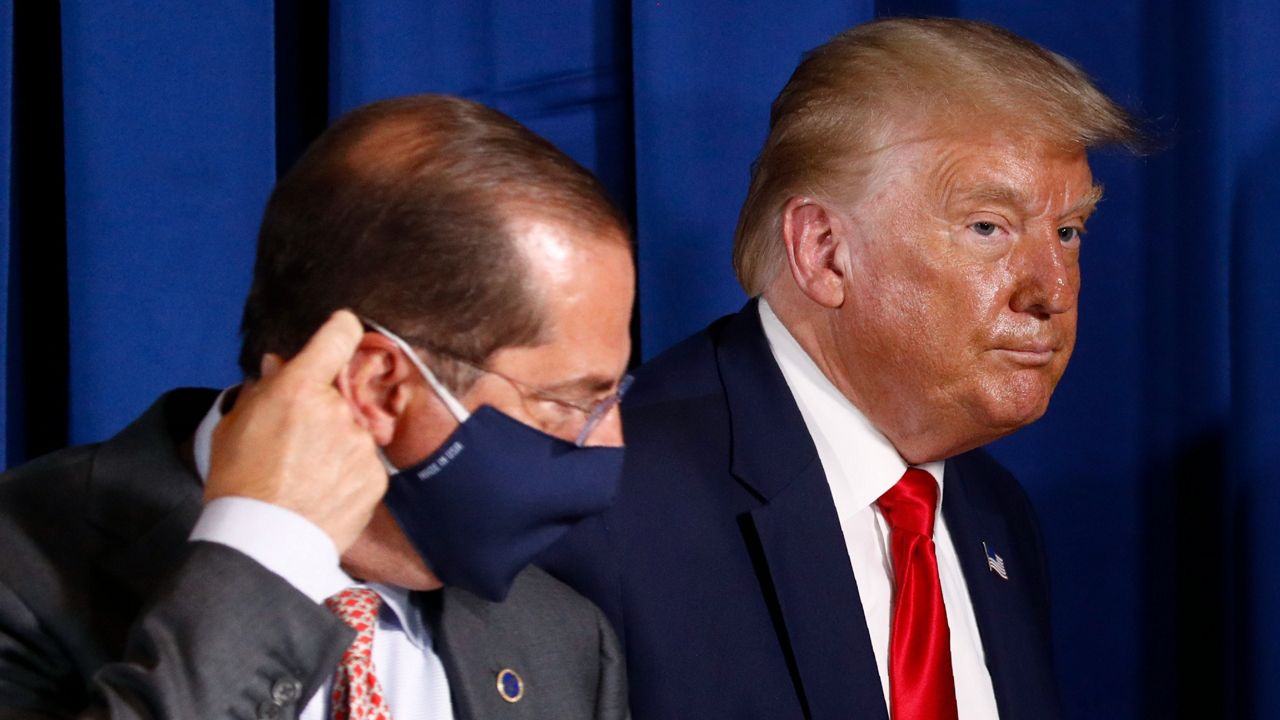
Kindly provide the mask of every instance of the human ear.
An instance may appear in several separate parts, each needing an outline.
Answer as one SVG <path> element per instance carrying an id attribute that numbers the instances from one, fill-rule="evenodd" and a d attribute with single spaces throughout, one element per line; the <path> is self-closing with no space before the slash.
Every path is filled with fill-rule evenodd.
<path id="1" fill-rule="evenodd" d="M 390 443 L 408 404 L 411 392 L 407 384 L 413 372 L 409 362 L 392 342 L 379 333 L 366 332 L 353 356 L 337 379 L 338 389 L 350 405 L 356 422 L 369 431 L 380 448 Z"/>
<path id="2" fill-rule="evenodd" d="M 812 301 L 826 308 L 839 308 L 844 302 L 844 274 L 837 260 L 838 240 L 831 213 L 815 199 L 801 196 L 789 198 L 784 206 L 782 217 L 782 235 L 787 254 L 790 273 L 798 288 Z"/>

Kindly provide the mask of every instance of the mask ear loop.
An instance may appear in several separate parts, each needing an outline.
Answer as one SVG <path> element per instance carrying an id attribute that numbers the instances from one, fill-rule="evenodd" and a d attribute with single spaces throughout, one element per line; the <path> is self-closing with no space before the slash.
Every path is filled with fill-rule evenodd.
<path id="1" fill-rule="evenodd" d="M 438 379 L 428 366 L 419 358 L 417 354 L 407 342 L 394 333 L 375 322 L 366 318 L 361 317 L 362 321 L 374 330 L 394 343 L 416 367 L 459 423 L 465 422 L 470 417 L 470 413 Z"/>

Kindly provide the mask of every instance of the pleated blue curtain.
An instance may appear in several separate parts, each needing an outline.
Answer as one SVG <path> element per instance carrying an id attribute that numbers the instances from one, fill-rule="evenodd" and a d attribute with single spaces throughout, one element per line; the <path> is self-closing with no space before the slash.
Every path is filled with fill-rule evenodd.
<path id="1" fill-rule="evenodd" d="M 1220 140 L 1225 140 L 1229 188 L 1226 212 L 1204 232 L 1225 235 L 1229 244 L 1229 414 L 1225 429 L 1227 455 L 1224 502 L 1227 538 L 1215 559 L 1231 570 L 1232 583 L 1226 601 L 1229 611 L 1226 677 L 1239 681 L 1232 686 L 1241 718 L 1280 716 L 1280 711 L 1280 608 L 1280 562 L 1273 551 L 1280 522 L 1280 363 L 1280 246 L 1275 240 L 1274 226 L 1280 190 L 1280 66 L 1276 38 L 1280 36 L 1280 4 L 1235 2 L 1228 4 L 1218 31 L 1227 62 L 1215 79 L 1225 98 Z M 1200 152 L 1218 150 L 1207 145 Z"/>
<path id="2" fill-rule="evenodd" d="M 825 41 L 838 30 L 874 16 L 872 1 L 803 3 L 784 11 L 772 0 L 735 1 L 732 12 L 712 12 L 705 4 L 685 2 L 643 2 L 634 4 L 634 33 L 637 173 L 636 197 L 640 239 L 639 269 L 641 341 L 645 356 L 650 357 L 720 315 L 738 309 L 745 298 L 734 277 L 729 257 L 738 210 L 746 194 L 750 164 L 767 134 L 770 103 L 789 77 L 803 52 Z"/>
<path id="3" fill-rule="evenodd" d="M 227 384 L 234 382 L 239 312 L 250 278 L 257 222 L 275 176 L 272 12 L 269 3 L 119 3 L 68 0 L 61 4 L 66 188 L 67 295 L 71 344 L 69 438 L 73 443 L 106 437 L 144 409 L 158 393 L 177 384 Z"/>
<path id="4" fill-rule="evenodd" d="M 464 3 L 370 3 L 357 0 L 331 0 L 329 108 L 335 116 L 372 100 L 418 92 L 441 92 L 463 95 L 504 111 L 547 138 L 600 176 L 617 202 L 629 207 L 634 185 L 629 32 L 630 12 L 624 4 L 600 0 L 555 0 L 533 3 L 516 0 L 480 0 Z"/>
<path id="5" fill-rule="evenodd" d="M 805 51 L 852 24 L 883 14 L 944 14 L 994 21 L 1079 61 L 1107 91 L 1151 120 L 1166 149 L 1145 159 L 1100 153 L 1092 165 L 1107 194 L 1086 238 L 1078 351 L 1045 419 L 994 448 L 1025 483 L 1042 517 L 1053 567 L 1055 642 L 1069 718 L 1280 717 L 1280 561 L 1272 559 L 1270 529 L 1280 526 L 1280 319 L 1280 250 L 1270 234 L 1280 163 L 1280 7 L 1269 0 L 1161 3 L 1144 0 L 1005 3 L 994 0 L 810 0 L 800 3 L 582 0 L 440 2 L 413 0 L 304 2 L 62 3 L 0 3 L 0 246 L 6 378 L 0 413 L 7 466 L 62 443 L 98 440 L 115 432 L 169 386 L 234 383 L 240 306 L 249 281 L 257 223 L 270 186 L 332 116 L 378 98 L 425 91 L 464 94 L 510 113 L 596 171 L 637 224 L 639 277 L 637 343 L 646 359 L 745 300 L 729 267 L 731 240 L 751 161 L 765 137 L 769 104 Z"/>

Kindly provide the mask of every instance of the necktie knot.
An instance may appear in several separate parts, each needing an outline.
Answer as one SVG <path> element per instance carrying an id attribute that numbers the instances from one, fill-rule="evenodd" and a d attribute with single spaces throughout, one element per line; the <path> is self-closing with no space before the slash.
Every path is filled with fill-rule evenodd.
<path id="1" fill-rule="evenodd" d="M 381 597 L 372 589 L 361 587 L 350 587 L 326 599 L 325 604 L 329 610 L 358 633 L 358 641 L 367 635 L 371 640 L 381 603 Z"/>
<path id="2" fill-rule="evenodd" d="M 932 539 L 939 492 L 937 483 L 929 472 L 910 466 L 899 481 L 876 502 L 892 530 L 913 533 Z"/>
<path id="3" fill-rule="evenodd" d="M 352 586 L 326 599 L 325 606 L 358 634 L 344 654 L 335 674 L 330 696 L 331 720 L 390 720 L 390 713 L 385 701 L 383 690 L 373 666 L 372 651 L 374 632 L 382 599 L 373 589 Z"/>

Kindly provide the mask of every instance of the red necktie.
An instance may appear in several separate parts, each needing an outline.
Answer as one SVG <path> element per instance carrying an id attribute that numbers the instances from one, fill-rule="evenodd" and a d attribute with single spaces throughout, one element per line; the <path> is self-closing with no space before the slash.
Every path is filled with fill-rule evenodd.
<path id="1" fill-rule="evenodd" d="M 895 720 L 954 720 L 958 718 L 947 621 L 939 579 L 933 532 L 939 485 L 927 471 L 909 467 L 899 482 L 877 501 L 890 529 L 896 592 L 892 616 L 889 676 L 891 717 Z"/>
<path id="2" fill-rule="evenodd" d="M 375 674 L 371 654 L 373 634 L 382 598 L 372 589 L 352 587 L 325 600 L 326 607 L 356 631 L 356 638 L 344 654 L 335 675 L 331 696 L 332 704 L 332 720 L 390 720 L 390 715 L 382 688 Z"/>

